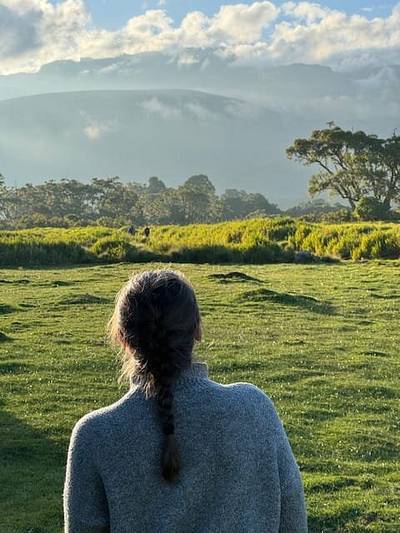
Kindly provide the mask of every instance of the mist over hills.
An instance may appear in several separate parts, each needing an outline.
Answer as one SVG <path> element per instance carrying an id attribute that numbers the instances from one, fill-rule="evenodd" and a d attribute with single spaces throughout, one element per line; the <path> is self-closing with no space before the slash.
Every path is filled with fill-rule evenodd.
<path id="1" fill-rule="evenodd" d="M 326 66 L 297 64 L 271 67 L 243 66 L 210 50 L 188 49 L 175 56 L 154 52 L 108 59 L 84 59 L 79 62 L 60 61 L 46 65 L 36 74 L 19 74 L 0 77 L 0 169 L 10 184 L 64 177 L 89 178 L 93 176 L 118 175 L 124 179 L 144 180 L 155 174 L 174 186 L 193 173 L 207 173 L 220 190 L 234 187 L 263 192 L 272 200 L 284 205 L 306 196 L 307 177 L 313 172 L 285 159 L 285 148 L 298 136 L 308 136 L 313 128 L 322 128 L 329 119 L 346 128 L 360 129 L 387 136 L 400 126 L 400 66 L 371 67 L 338 73 Z"/>
<path id="2" fill-rule="evenodd" d="M 202 172 L 217 180 L 217 188 L 242 188 L 267 191 L 273 199 L 280 197 L 283 190 L 294 187 L 298 196 L 304 191 L 305 177 L 292 183 L 290 167 L 296 167 L 283 156 L 282 151 L 291 138 L 292 126 L 280 114 L 241 100 L 188 90 L 139 90 L 135 91 L 91 91 L 47 94 L 0 101 L 1 126 L 0 131 L 1 161 L 4 175 L 12 175 L 12 169 L 18 168 L 20 181 L 34 177 L 37 181 L 52 177 L 83 177 L 117 175 L 124 179 L 143 180 L 152 175 L 158 175 L 172 185 L 182 183 L 189 175 Z"/>

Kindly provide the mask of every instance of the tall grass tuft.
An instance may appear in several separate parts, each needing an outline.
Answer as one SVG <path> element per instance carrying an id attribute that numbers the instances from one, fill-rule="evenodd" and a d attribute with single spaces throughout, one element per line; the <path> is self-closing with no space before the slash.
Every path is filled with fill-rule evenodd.
<path id="1" fill-rule="evenodd" d="M 15 231 L 0 231 L 0 266 L 19 266 L 62 265 L 101 262 L 111 263 L 125 261 L 131 262 L 162 261 L 197 263 L 269 263 L 294 261 L 296 251 L 308 251 L 318 256 L 357 260 L 381 258 L 393 259 L 400 257 L 400 223 L 355 223 L 335 224 L 307 223 L 284 217 L 253 219 L 214 224 L 198 224 L 183 226 L 170 225 L 152 227 L 149 237 L 145 237 L 140 227 L 133 237 L 126 230 L 102 227 L 68 228 L 37 228 Z"/>

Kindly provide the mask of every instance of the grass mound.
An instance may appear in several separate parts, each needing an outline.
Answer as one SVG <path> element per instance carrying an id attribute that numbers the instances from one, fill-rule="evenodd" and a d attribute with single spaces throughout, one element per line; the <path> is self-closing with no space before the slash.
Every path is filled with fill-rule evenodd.
<path id="1" fill-rule="evenodd" d="M 30 280 L 22 278 L 20 279 L 14 280 L 0 279 L 0 284 L 13 283 L 21 285 L 29 284 L 30 282 Z"/>
<path id="2" fill-rule="evenodd" d="M 0 331 L 0 343 L 5 342 L 11 340 L 9 336 L 4 333 Z"/>
<path id="3" fill-rule="evenodd" d="M 95 304 L 100 304 L 109 303 L 109 300 L 107 298 L 99 297 L 94 295 L 88 294 L 78 294 L 80 295 L 75 295 L 61 299 L 58 303 L 61 305 L 74 305 Z"/>
<path id="4" fill-rule="evenodd" d="M 255 289 L 244 293 L 237 298 L 241 301 L 260 303 L 258 302 L 273 302 L 285 305 L 299 307 L 314 312 L 322 314 L 333 314 L 333 309 L 331 305 L 320 301 L 311 296 L 277 292 L 266 288 Z"/>
<path id="5" fill-rule="evenodd" d="M 250 282 L 263 283 L 262 281 L 254 277 L 248 275 L 242 272 L 232 271 L 233 272 L 221 273 L 217 273 L 211 274 L 207 277 L 212 280 L 215 280 L 221 283 L 239 282 Z"/>
<path id="6" fill-rule="evenodd" d="M 15 309 L 14 308 L 13 306 L 8 304 L 4 304 L 0 303 L 0 315 L 3 314 L 8 314 L 13 313 Z"/>

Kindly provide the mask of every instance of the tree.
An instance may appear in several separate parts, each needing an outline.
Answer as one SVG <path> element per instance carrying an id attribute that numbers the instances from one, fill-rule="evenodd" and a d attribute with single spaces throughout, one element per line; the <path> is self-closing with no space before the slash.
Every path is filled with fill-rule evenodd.
<path id="1" fill-rule="evenodd" d="M 271 204 L 261 193 L 247 193 L 246 191 L 233 189 L 227 189 L 221 197 L 223 209 L 223 217 L 225 220 L 246 218 L 249 215 L 258 213 L 263 216 L 274 214 L 278 214 L 282 211 L 274 204 Z"/>
<path id="2" fill-rule="evenodd" d="M 154 176 L 149 178 L 148 183 L 147 192 L 151 194 L 156 194 L 164 192 L 167 188 L 163 181 L 159 179 L 160 178 Z"/>
<path id="3" fill-rule="evenodd" d="M 5 184 L 5 180 L 4 176 L 0 173 L 0 220 L 4 218 L 5 218 L 6 214 L 7 194 L 7 189 Z"/>
<path id="4" fill-rule="evenodd" d="M 227 207 L 217 194 L 214 186 L 207 176 L 201 174 L 189 177 L 180 187 L 168 189 L 158 177 L 149 178 L 148 185 L 135 182 L 122 182 L 118 177 L 94 178 L 89 182 L 84 183 L 73 179 L 49 180 L 37 185 L 29 183 L 20 187 L 6 188 L 4 182 L 4 178 L 0 176 L 0 223 L 3 228 L 22 228 L 38 226 L 48 226 L 69 227 L 96 223 L 111 226 L 154 224 L 182 224 L 202 222 L 214 222 L 224 219 L 244 217 L 251 213 L 260 217 L 277 211 L 277 207 L 270 203 L 260 194 L 233 191 L 232 195 L 225 193 L 233 201 L 239 195 L 241 208 L 228 213 Z"/>
<path id="5" fill-rule="evenodd" d="M 118 177 L 113 177 L 104 179 L 93 178 L 91 183 L 92 205 L 97 217 L 116 218 L 126 218 L 128 223 L 131 221 L 137 223 L 137 219 L 140 215 L 142 208 L 139 197 L 140 192 L 134 183 L 127 184 L 123 184 Z"/>
<path id="6" fill-rule="evenodd" d="M 310 178 L 309 187 L 310 196 L 314 196 L 320 192 L 327 191 L 348 201 L 353 211 L 361 198 L 371 196 L 390 209 L 391 203 L 399 199 L 400 191 L 400 137 L 395 135 L 387 139 L 383 139 L 371 134 L 367 134 L 362 131 L 353 132 L 344 130 L 337 126 L 333 126 L 328 129 L 320 130 L 314 130 L 308 139 L 300 138 L 295 140 L 292 146 L 287 149 L 287 156 L 306 165 L 318 165 L 321 169 Z"/>
<path id="7" fill-rule="evenodd" d="M 318 215 L 335 212 L 341 209 L 346 209 L 350 212 L 349 208 L 339 203 L 331 204 L 325 200 L 321 198 L 309 201 L 300 203 L 290 208 L 285 211 L 285 215 L 296 217 L 301 217 L 307 215 Z"/>
<path id="8" fill-rule="evenodd" d="M 222 210 L 220 202 L 216 194 L 215 188 L 207 176 L 203 175 L 194 175 L 187 179 L 182 186 L 177 188 L 180 198 L 184 205 L 185 217 L 185 223 L 206 222 L 211 222 L 219 218 Z"/>
<path id="9" fill-rule="evenodd" d="M 392 136 L 385 140 L 383 148 L 384 148 L 383 157 L 383 165 L 385 166 L 386 174 L 385 186 L 381 192 L 382 196 L 381 199 L 385 205 L 385 206 L 390 208 L 390 203 L 393 199 L 398 200 L 400 196 L 400 136 L 394 132 Z"/>
<path id="10" fill-rule="evenodd" d="M 143 213 L 146 224 L 185 224 L 186 220 L 185 205 L 182 197 L 176 189 L 171 188 L 160 194 L 154 195 L 150 198 L 146 198 L 143 208 Z"/>
<path id="11" fill-rule="evenodd" d="M 365 221 L 380 220 L 384 220 L 390 218 L 390 211 L 384 203 L 373 197 L 363 197 L 357 204 L 354 213 L 355 216 L 361 220 Z"/>

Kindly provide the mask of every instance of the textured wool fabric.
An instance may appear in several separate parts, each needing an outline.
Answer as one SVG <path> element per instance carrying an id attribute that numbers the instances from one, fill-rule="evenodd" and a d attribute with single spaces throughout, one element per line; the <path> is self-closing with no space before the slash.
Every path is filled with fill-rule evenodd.
<path id="1" fill-rule="evenodd" d="M 302 533 L 308 531 L 303 486 L 299 470 L 283 427 L 272 402 L 264 392 L 253 384 L 241 382 L 224 385 L 209 379 L 207 362 L 193 362 L 190 368 L 184 370 L 173 385 L 176 435 L 181 457 L 181 472 L 177 481 L 171 485 L 161 477 L 161 452 L 163 439 L 155 399 L 146 399 L 133 380 L 128 392 L 115 403 L 85 415 L 74 425 L 69 446 L 64 492 L 65 533 L 111 532 L 116 533 L 287 533 Z"/>

